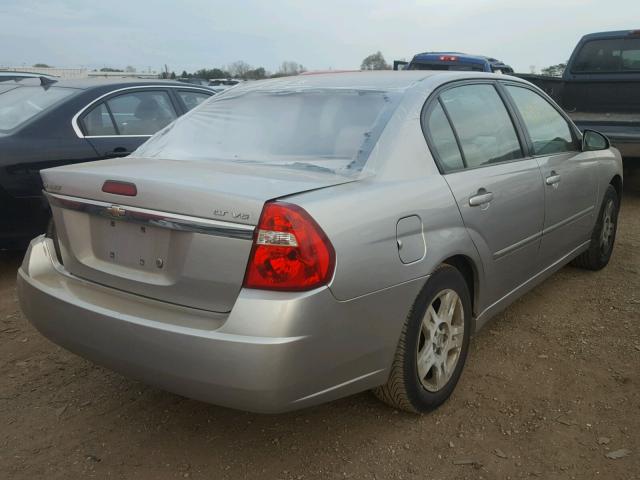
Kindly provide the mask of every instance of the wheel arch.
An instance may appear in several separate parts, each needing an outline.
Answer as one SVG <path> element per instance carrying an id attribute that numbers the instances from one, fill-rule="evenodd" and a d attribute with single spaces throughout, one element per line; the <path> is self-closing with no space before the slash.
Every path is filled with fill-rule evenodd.
<path id="1" fill-rule="evenodd" d="M 456 254 L 442 261 L 443 264 L 449 265 L 457 269 L 462 274 L 469 289 L 472 306 L 472 311 L 474 319 L 477 314 L 476 308 L 478 304 L 479 284 L 479 276 L 478 269 L 471 258 L 462 254 Z"/>
<path id="2" fill-rule="evenodd" d="M 620 175 L 617 174 L 613 176 L 613 177 L 609 183 L 611 185 L 615 188 L 618 198 L 618 204 L 621 204 L 622 199 L 623 187 L 623 183 L 622 179 Z"/>

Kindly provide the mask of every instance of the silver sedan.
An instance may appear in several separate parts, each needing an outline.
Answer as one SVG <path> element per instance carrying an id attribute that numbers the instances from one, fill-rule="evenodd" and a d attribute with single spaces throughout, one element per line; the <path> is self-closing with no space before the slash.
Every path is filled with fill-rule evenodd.
<path id="1" fill-rule="evenodd" d="M 18 274 L 18 290 L 23 312 L 42 334 L 71 351 L 130 376 L 192 398 L 250 411 L 279 412 L 309 406 L 368 389 L 389 404 L 415 413 L 430 410 L 444 402 L 456 386 L 467 357 L 470 336 L 497 313 L 568 262 L 594 271 L 607 265 L 613 248 L 622 189 L 621 156 L 599 132 L 578 130 L 564 112 L 535 86 L 513 77 L 483 73 L 415 71 L 309 75 L 243 85 L 215 96 L 158 133 L 129 157 L 43 170 L 42 181 L 55 218 L 48 234 L 33 240 Z"/>

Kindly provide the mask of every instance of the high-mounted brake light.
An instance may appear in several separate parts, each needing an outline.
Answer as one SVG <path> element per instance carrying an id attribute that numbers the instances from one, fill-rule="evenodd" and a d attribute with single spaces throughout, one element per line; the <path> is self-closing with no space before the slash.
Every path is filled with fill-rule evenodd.
<path id="1" fill-rule="evenodd" d="M 103 183 L 102 190 L 103 192 L 108 193 L 119 195 L 130 196 L 137 196 L 137 188 L 135 184 L 128 182 L 124 182 L 112 180 L 108 180 Z"/>
<path id="2" fill-rule="evenodd" d="M 326 284 L 330 281 L 335 265 L 335 253 L 332 245 L 326 235 L 312 217 L 302 207 L 282 202 L 267 202 L 264 207 L 256 231 L 243 285 L 247 288 L 288 291 L 310 290 Z"/>
<path id="3" fill-rule="evenodd" d="M 444 56 L 440 56 L 440 61 L 457 61 L 457 57 L 455 56 L 450 56 L 442 55 Z"/>

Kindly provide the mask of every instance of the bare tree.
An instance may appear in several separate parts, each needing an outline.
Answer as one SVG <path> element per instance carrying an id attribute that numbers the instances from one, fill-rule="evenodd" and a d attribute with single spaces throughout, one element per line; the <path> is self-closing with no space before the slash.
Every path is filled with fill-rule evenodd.
<path id="1" fill-rule="evenodd" d="M 294 61 L 283 61 L 279 69 L 274 76 L 290 76 L 297 75 L 301 73 L 306 71 L 304 66 Z"/>
<path id="2" fill-rule="evenodd" d="M 552 76 L 557 77 L 562 77 L 563 73 L 566 68 L 566 62 L 544 68 L 541 69 L 541 73 L 544 75 Z"/>
<path id="3" fill-rule="evenodd" d="M 377 52 L 366 57 L 362 62 L 361 66 L 361 70 L 386 70 L 390 69 L 390 68 L 381 52 L 377 50 Z"/>
<path id="4" fill-rule="evenodd" d="M 254 69 L 253 67 L 247 63 L 243 61 L 237 61 L 227 66 L 227 70 L 232 77 L 246 79 L 247 73 Z"/>

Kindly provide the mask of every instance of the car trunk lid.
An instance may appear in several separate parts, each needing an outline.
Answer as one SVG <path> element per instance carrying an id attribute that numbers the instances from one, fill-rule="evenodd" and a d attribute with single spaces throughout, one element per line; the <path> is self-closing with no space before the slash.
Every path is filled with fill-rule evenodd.
<path id="1" fill-rule="evenodd" d="M 66 269 L 76 276 L 104 285 L 150 298 L 195 308 L 219 312 L 230 311 L 241 287 L 252 243 L 253 230 L 265 202 L 276 198 L 348 182 L 354 178 L 319 172 L 280 167 L 239 164 L 228 162 L 195 162 L 129 158 L 72 165 L 41 171 L 43 182 L 51 204 L 60 246 L 60 255 Z M 108 180 L 136 184 L 136 196 L 123 196 L 102 191 L 103 184 Z"/>

